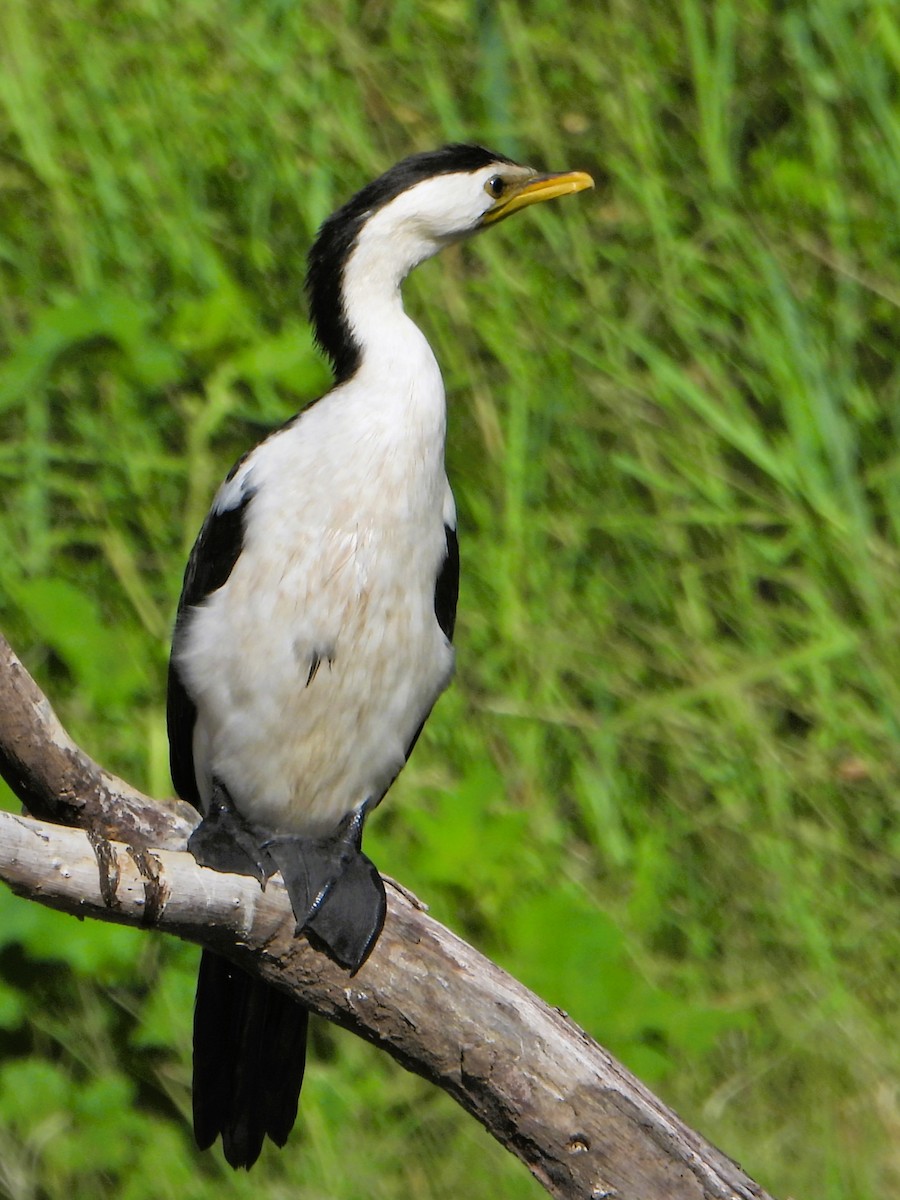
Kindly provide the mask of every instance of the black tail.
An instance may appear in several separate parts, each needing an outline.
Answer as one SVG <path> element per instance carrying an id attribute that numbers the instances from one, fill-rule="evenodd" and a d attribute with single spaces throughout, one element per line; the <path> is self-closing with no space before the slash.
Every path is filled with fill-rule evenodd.
<path id="1" fill-rule="evenodd" d="M 258 1157 L 266 1134 L 279 1146 L 284 1146 L 295 1120 L 304 1071 L 309 1012 L 288 995 L 247 974 L 222 957 L 204 949 L 201 959 L 194 1014 L 193 1118 L 196 1141 L 201 1149 L 207 1149 L 221 1133 L 225 1157 L 232 1167 L 250 1168 Z"/>

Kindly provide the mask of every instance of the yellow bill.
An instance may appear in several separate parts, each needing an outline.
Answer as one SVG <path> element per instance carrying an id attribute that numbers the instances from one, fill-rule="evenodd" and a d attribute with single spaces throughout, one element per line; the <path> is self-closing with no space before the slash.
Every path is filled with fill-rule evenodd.
<path id="1" fill-rule="evenodd" d="M 514 184 L 507 193 L 500 197 L 494 207 L 484 214 L 483 224 L 492 224 L 527 206 L 562 196 L 576 193 L 594 187 L 594 182 L 591 176 L 581 170 L 561 173 L 541 175 L 524 180 L 521 184 Z"/>

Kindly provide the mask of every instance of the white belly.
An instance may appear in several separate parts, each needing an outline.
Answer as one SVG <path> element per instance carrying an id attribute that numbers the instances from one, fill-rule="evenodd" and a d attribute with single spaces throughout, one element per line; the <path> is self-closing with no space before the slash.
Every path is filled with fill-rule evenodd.
<path id="1" fill-rule="evenodd" d="M 198 711 L 193 752 L 201 798 L 207 803 L 213 775 L 224 783 L 239 811 L 252 820 L 281 832 L 322 833 L 334 828 L 346 813 L 367 800 L 378 802 L 403 765 L 410 742 L 453 673 L 453 650 L 434 617 L 434 582 L 446 549 L 443 517 L 435 510 L 424 529 L 420 520 L 361 521 L 304 534 L 300 521 L 287 521 L 276 544 L 262 550 L 249 543 L 225 585 L 192 613 L 178 664 Z"/>

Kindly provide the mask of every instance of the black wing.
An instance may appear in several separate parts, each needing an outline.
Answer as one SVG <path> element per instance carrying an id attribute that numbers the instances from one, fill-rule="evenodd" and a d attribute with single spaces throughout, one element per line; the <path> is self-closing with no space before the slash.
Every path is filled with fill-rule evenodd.
<path id="1" fill-rule="evenodd" d="M 460 564 L 458 537 L 455 528 L 445 524 L 446 548 L 446 555 L 436 580 L 434 599 L 435 615 L 439 625 L 447 638 L 452 641 L 455 625 L 459 586 Z"/>
<path id="2" fill-rule="evenodd" d="M 445 532 L 447 552 L 436 579 L 434 598 L 435 615 L 440 628 L 448 639 L 452 641 L 455 625 L 459 586 L 460 564 L 458 537 L 455 528 L 445 524 Z M 429 710 L 415 732 L 406 750 L 406 760 L 408 760 L 424 727 L 425 722 L 430 714 Z"/>
<path id="3" fill-rule="evenodd" d="M 237 506 L 219 511 L 214 506 L 205 520 L 188 561 L 176 617 L 172 654 L 169 663 L 167 699 L 167 725 L 170 749 L 170 770 L 177 794 L 200 810 L 201 806 L 193 762 L 193 736 L 196 717 L 196 708 L 187 691 L 175 665 L 175 655 L 184 631 L 189 610 L 223 585 L 229 577 L 242 550 L 245 513 L 255 491 L 247 488 Z"/>

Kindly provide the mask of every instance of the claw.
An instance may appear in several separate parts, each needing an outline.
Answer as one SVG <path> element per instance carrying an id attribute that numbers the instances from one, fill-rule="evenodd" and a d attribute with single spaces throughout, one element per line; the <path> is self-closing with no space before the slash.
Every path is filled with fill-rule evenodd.
<path id="1" fill-rule="evenodd" d="M 268 878 L 279 870 L 289 895 L 296 922 L 296 933 L 306 931 L 340 963 L 355 974 L 368 957 L 383 927 L 386 911 L 384 884 L 375 866 L 360 849 L 366 806 L 351 811 L 331 835 L 315 838 L 296 835 L 274 835 L 247 822 L 236 809 L 225 786 L 216 779 L 207 814 L 189 838 L 188 848 L 199 864 L 222 872 L 248 875 L 257 879 L 264 890 Z"/>
<path id="2" fill-rule="evenodd" d="M 305 930 L 322 943 L 338 962 L 355 973 L 369 955 L 383 927 L 386 911 L 386 901 L 383 883 L 376 868 L 360 848 L 366 806 L 362 806 L 348 815 L 333 834 L 318 838 L 278 836 L 265 843 L 263 848 L 271 855 L 280 870 L 290 897 L 299 932 Z"/>
<path id="3" fill-rule="evenodd" d="M 263 889 L 268 879 L 278 868 L 265 846 L 265 834 L 254 830 L 237 811 L 225 786 L 219 780 L 214 780 L 212 796 L 207 812 L 188 840 L 188 849 L 200 865 L 225 873 L 233 873 L 251 876 L 257 879 Z"/>

